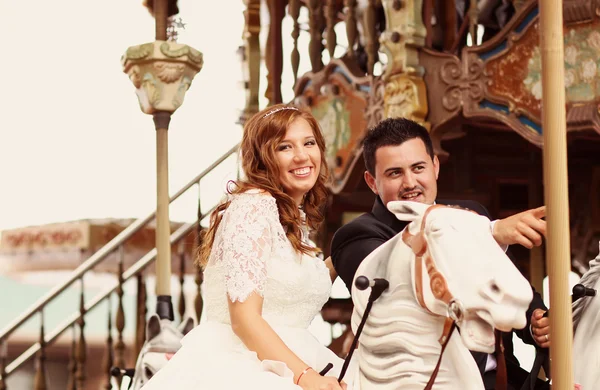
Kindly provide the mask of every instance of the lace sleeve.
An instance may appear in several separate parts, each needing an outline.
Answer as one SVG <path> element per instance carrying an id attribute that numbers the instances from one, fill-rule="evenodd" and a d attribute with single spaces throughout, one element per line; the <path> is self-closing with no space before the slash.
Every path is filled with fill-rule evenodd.
<path id="1" fill-rule="evenodd" d="M 226 290 L 232 302 L 244 302 L 253 291 L 263 296 L 267 276 L 266 265 L 271 253 L 272 242 L 270 222 L 277 211 L 275 201 L 272 197 L 262 194 L 242 194 L 234 197 L 225 213 L 223 220 L 222 238 L 223 248 L 221 260 L 226 269 L 225 274 Z"/>

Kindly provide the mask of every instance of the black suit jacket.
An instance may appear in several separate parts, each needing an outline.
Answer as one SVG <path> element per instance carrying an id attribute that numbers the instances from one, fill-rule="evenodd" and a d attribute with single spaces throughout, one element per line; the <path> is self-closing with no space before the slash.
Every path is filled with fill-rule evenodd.
<path id="1" fill-rule="evenodd" d="M 386 208 L 378 196 L 371 212 L 362 215 L 340 228 L 333 237 L 331 248 L 331 258 L 337 273 L 344 282 L 350 292 L 354 276 L 360 264 L 370 253 L 403 230 L 408 222 L 398 220 L 395 215 Z M 527 311 L 527 324 L 525 328 L 513 331 L 526 343 L 537 347 L 529 329 L 532 312 L 537 308 L 547 310 L 540 295 L 532 287 L 534 297 Z M 521 367 L 513 352 L 512 333 L 503 333 L 503 341 L 509 379 L 513 376 L 522 376 L 522 372 L 516 373 Z M 483 205 L 473 201 L 444 201 L 440 200 L 436 203 L 456 205 L 476 212 L 489 218 L 489 214 Z M 472 352 L 483 376 L 487 355 L 476 352 Z M 514 261 L 509 249 L 506 254 Z M 519 378 L 516 382 L 520 382 Z"/>

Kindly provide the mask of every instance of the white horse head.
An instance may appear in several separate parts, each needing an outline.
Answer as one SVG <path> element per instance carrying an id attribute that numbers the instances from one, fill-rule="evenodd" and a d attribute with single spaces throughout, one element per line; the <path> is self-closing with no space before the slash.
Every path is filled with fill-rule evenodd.
<path id="1" fill-rule="evenodd" d="M 178 351 L 181 346 L 181 340 L 195 325 L 194 319 L 190 317 L 186 318 L 177 328 L 169 319 L 160 319 L 158 315 L 154 314 L 149 319 L 146 328 L 146 340 L 139 353 L 135 368 L 135 373 L 132 382 L 132 389 L 137 390 L 147 383 L 156 372 L 166 365 L 173 355 Z"/>
<path id="2" fill-rule="evenodd" d="M 388 207 L 400 220 L 412 222 L 402 232 L 368 256 L 358 269 L 356 277 L 363 275 L 369 278 L 386 278 L 390 284 L 388 289 L 374 305 L 361 336 L 358 357 L 362 388 L 368 389 L 377 384 L 379 389 L 423 389 L 431 376 L 440 354 L 439 339 L 447 316 L 454 317 L 461 331 L 459 336 L 452 335 L 435 384 L 437 389 L 484 389 L 480 374 L 468 350 L 492 353 L 495 348 L 494 328 L 504 331 L 523 328 L 526 324 L 526 311 L 533 295 L 530 285 L 495 241 L 491 233 L 489 219 L 468 210 L 438 205 L 431 206 L 413 202 L 389 202 Z M 352 324 L 355 331 L 364 311 L 369 293 L 353 287 L 352 294 L 355 307 Z"/>
<path id="3" fill-rule="evenodd" d="M 579 283 L 587 287 L 593 288 L 597 291 L 597 296 L 579 298 L 573 305 L 574 336 L 573 347 L 573 365 L 575 382 L 581 384 L 583 389 L 600 389 L 600 383 L 600 333 L 600 252 L 597 257 L 589 263 L 590 267 L 588 271 L 584 274 Z"/>

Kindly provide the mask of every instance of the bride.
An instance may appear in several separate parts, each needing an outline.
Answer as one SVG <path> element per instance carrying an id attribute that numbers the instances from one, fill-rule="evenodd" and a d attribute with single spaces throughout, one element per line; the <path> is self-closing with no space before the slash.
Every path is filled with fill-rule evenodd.
<path id="1" fill-rule="evenodd" d="M 241 160 L 246 179 L 238 182 L 225 203 L 221 204 L 211 217 L 211 223 L 199 252 L 198 263 L 205 269 L 204 295 L 207 319 L 184 337 L 181 348 L 165 366 L 144 386 L 143 390 L 190 389 L 342 390 L 352 386 L 337 381 L 343 361 L 323 345 L 308 331 L 308 327 L 330 295 L 332 281 L 336 276 L 330 261 L 323 262 L 315 256 L 317 250 L 308 241 L 308 229 L 316 229 L 323 219 L 320 209 L 325 202 L 327 191 L 325 185 L 328 173 L 324 155 L 325 143 L 317 122 L 312 115 L 289 105 L 276 105 L 259 112 L 245 124 L 241 146 Z M 324 377 L 318 373 L 331 362 L 335 367 Z M 348 370 L 347 378 L 352 378 L 352 370 Z"/>

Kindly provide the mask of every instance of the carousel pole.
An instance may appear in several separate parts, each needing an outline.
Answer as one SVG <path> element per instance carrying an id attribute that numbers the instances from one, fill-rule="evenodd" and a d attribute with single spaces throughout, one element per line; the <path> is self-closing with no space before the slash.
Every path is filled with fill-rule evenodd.
<path id="1" fill-rule="evenodd" d="M 564 71 L 563 10 L 562 0 L 545 0 L 539 2 L 541 29 L 542 69 L 543 109 L 542 118 L 544 142 L 543 154 L 544 172 L 544 190 L 547 218 L 547 267 L 549 278 L 550 302 L 551 306 L 550 315 L 550 347 L 552 390 L 572 390 L 574 386 L 572 362 L 572 312 L 568 278 L 570 270 L 570 245 L 568 184 Z"/>
<path id="2" fill-rule="evenodd" d="M 171 111 L 157 111 L 153 113 L 156 135 L 156 159 L 157 197 L 156 220 L 155 239 L 157 252 L 156 263 L 156 288 L 157 302 L 156 311 L 161 319 L 174 320 L 174 312 L 171 297 L 171 259 L 170 236 L 169 197 L 168 170 L 168 129 L 171 117 Z M 168 9 L 167 0 L 154 0 L 155 26 L 156 30 L 155 35 L 155 41 L 167 41 L 167 30 Z"/>
<path id="3" fill-rule="evenodd" d="M 188 90 L 195 75 L 201 70 L 203 63 L 202 53 L 186 45 L 167 40 L 168 17 L 177 12 L 176 0 L 154 0 L 149 2 L 155 19 L 155 42 L 129 47 L 122 58 L 124 72 L 128 74 L 135 87 L 141 109 L 145 113 L 153 116 L 156 134 L 156 173 L 157 183 L 156 234 L 155 238 L 157 251 L 156 264 L 156 289 L 157 301 L 156 312 L 161 319 L 174 320 L 174 312 L 171 297 L 171 260 L 168 169 L 168 132 L 171 116 L 183 102 L 186 91 Z"/>

